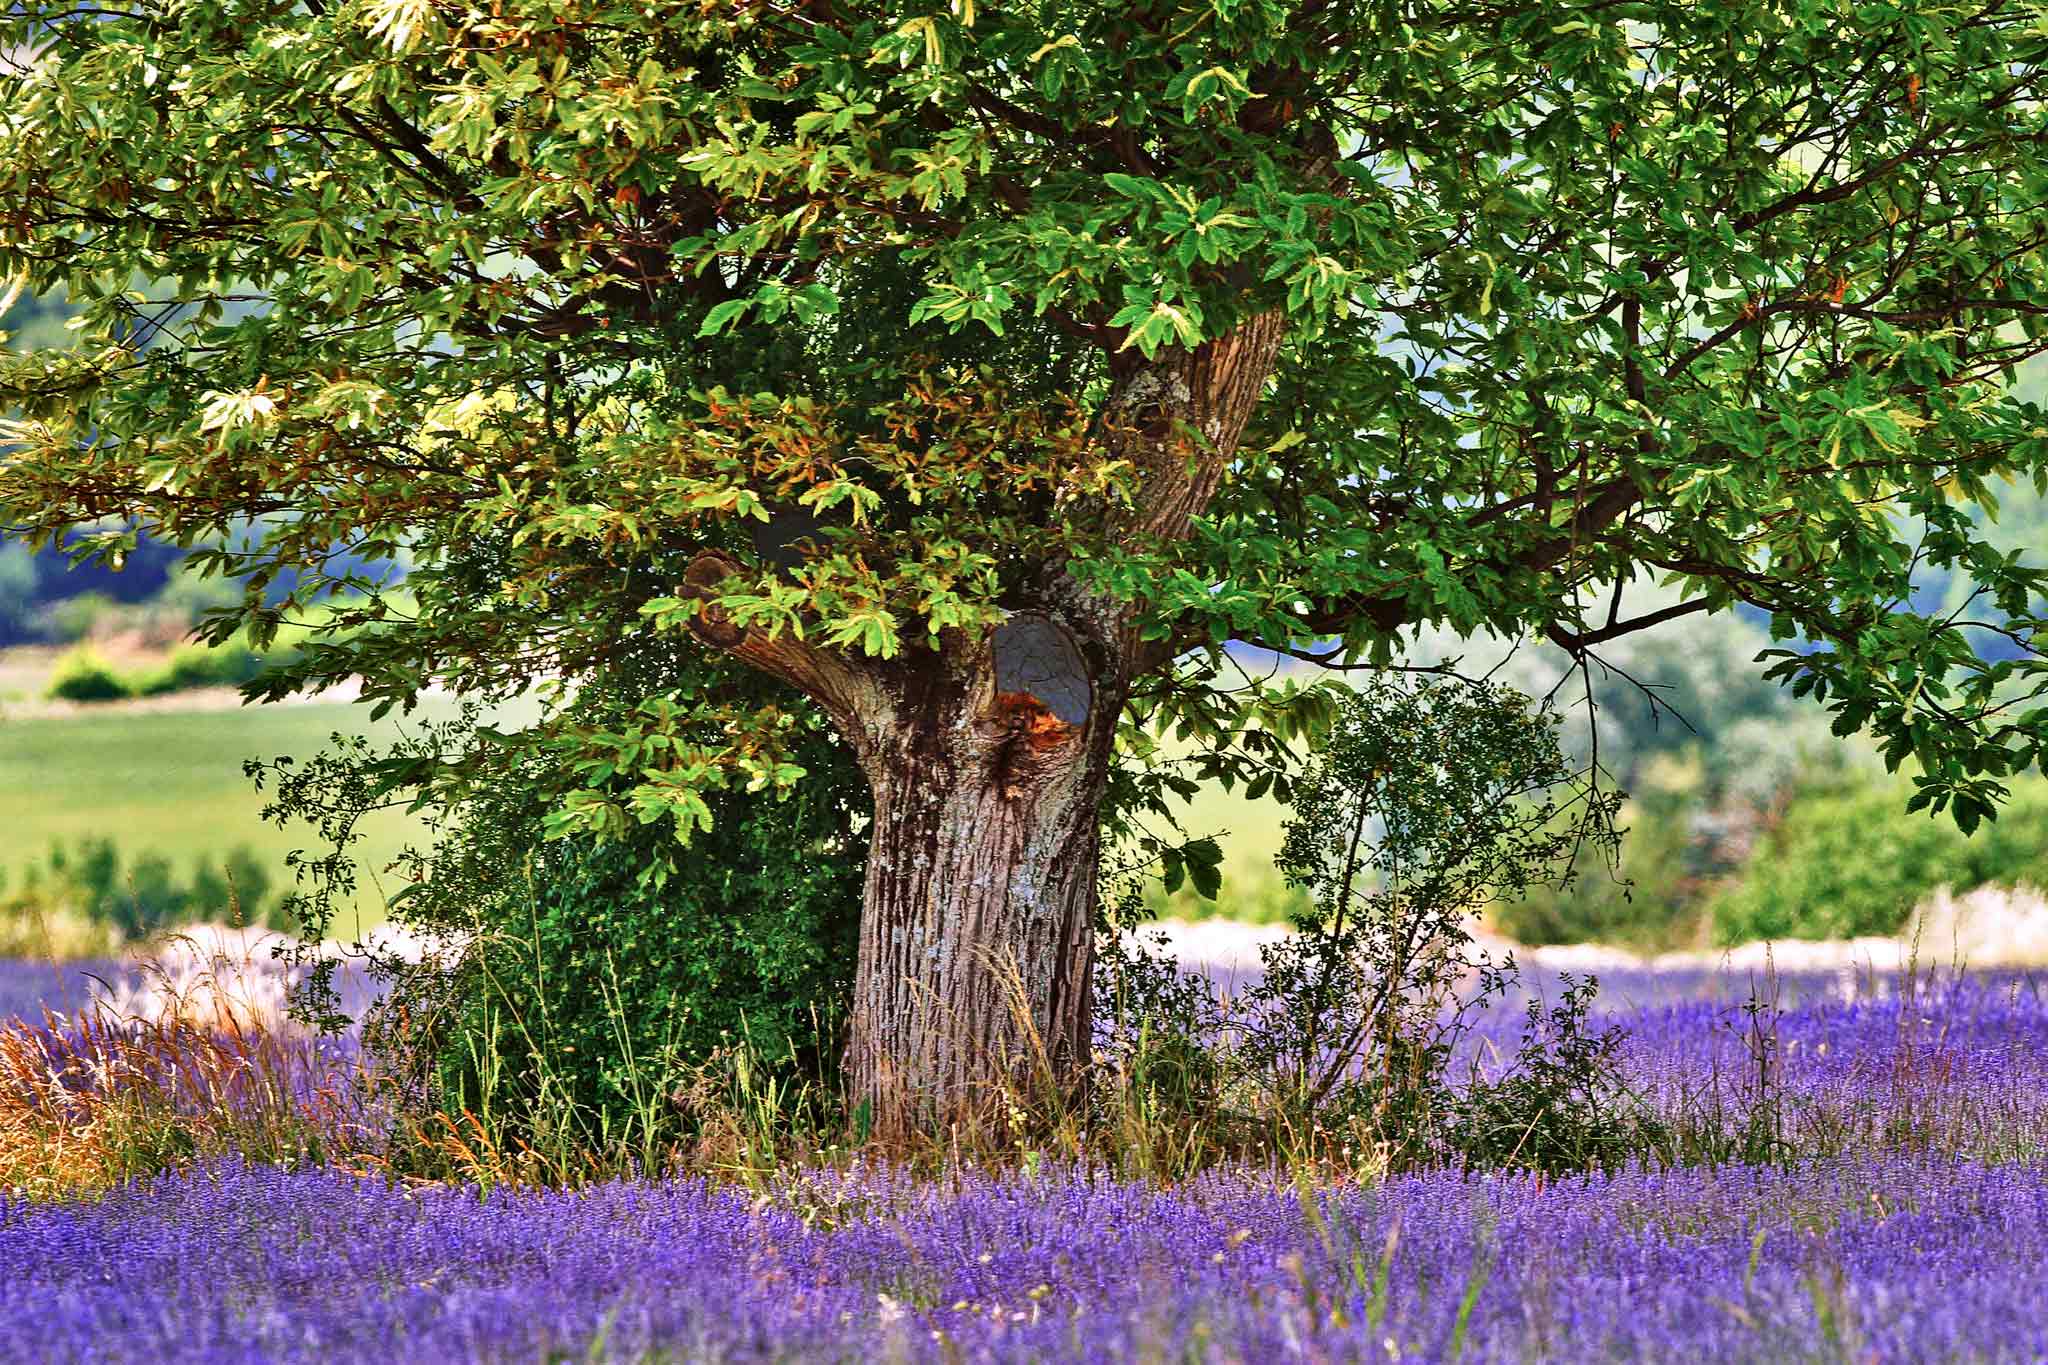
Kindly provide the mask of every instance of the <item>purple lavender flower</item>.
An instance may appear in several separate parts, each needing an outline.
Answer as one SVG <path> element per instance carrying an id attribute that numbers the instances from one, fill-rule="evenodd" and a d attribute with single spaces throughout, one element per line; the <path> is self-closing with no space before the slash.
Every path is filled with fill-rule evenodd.
<path id="1" fill-rule="evenodd" d="M 45 1010 L 58 1014 L 69 1014 L 87 1007 L 97 981 L 114 982 L 126 980 L 131 970 L 116 960 L 54 962 L 42 960 L 0 958 L 0 1023 L 15 1017 L 40 1018 Z"/>
<path id="2" fill-rule="evenodd" d="M 291 1173 L 231 1162 L 131 1186 L 91 1205 L 0 1205 L 0 1356 L 12 1360 L 274 1361 L 1047 1359 L 1713 1359 L 2040 1359 L 2048 1330 L 2035 1311 L 2048 1258 L 2048 1171 L 1921 1156 L 1818 1162 L 1788 1172 L 1735 1168 L 1541 1182 L 1430 1175 L 1300 1197 L 1266 1179 L 1220 1174 L 1165 1192 L 1071 1172 L 1038 1179 L 968 1175 L 933 1184 L 882 1171 L 791 1176 L 770 1200 L 692 1180 L 544 1194 L 401 1188 L 328 1170 Z"/>
<path id="3" fill-rule="evenodd" d="M 400 1186 L 335 1170 L 214 1161 L 75 1203 L 0 1196 L 0 1361 L 1050 1360 L 1656 1359 L 2033 1360 L 2048 1358 L 2048 1063 L 2048 980 L 2009 973 L 1929 979 L 1811 977 L 1719 983 L 1683 999 L 1649 979 L 1610 986 L 1630 1079 L 1672 1123 L 1746 1113 L 1767 1094 L 1786 1165 L 1719 1164 L 1549 1181 L 1440 1172 L 1301 1192 L 1272 1174 L 1227 1170 L 1166 1190 L 1082 1170 L 996 1174 L 963 1169 L 934 1182 L 885 1168 L 785 1172 L 766 1194 L 694 1180 L 613 1183 L 575 1193 Z M 1506 1006 L 1486 1027 L 1511 1043 L 1520 1015 Z M 310 1051 L 271 1061 L 315 1074 L 325 1062 Z"/>

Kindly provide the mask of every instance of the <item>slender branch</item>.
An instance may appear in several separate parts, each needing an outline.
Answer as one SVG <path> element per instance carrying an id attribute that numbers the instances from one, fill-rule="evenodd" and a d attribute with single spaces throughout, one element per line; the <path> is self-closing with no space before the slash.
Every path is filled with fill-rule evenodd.
<path id="1" fill-rule="evenodd" d="M 1573 632 L 1554 624 L 1546 628 L 1546 634 L 1552 641 L 1576 656 L 1591 646 L 1693 614 L 1711 609 L 1713 604 L 1706 598 L 1695 599 L 1624 621 L 1610 620 L 1606 625 L 1590 631 Z"/>

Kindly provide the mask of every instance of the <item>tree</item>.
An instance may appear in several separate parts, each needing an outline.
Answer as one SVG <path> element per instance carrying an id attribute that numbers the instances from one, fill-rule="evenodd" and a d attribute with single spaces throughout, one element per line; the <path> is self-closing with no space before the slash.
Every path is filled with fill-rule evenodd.
<path id="1" fill-rule="evenodd" d="M 269 692 L 357 674 L 381 707 L 435 683 L 484 696 L 598 666 L 618 631 L 672 630 L 801 690 L 852 742 L 875 795 L 848 1072 L 882 1132 L 968 1107 L 1040 1041 L 1065 1077 L 1085 1059 L 1100 820 L 1119 736 L 1177 726 L 1220 742 L 1207 773 L 1264 785 L 1282 764 L 1272 738 L 1329 715 L 1320 691 L 1219 688 L 1211 665 L 1231 640 L 1371 668 L 1417 623 L 1545 635 L 1579 654 L 1652 622 L 1749 603 L 1812 644 L 1769 670 L 1920 767 L 1918 800 L 1974 825 L 2048 737 L 2033 630 L 2040 569 L 1980 545 L 1967 514 L 1996 474 L 2048 480 L 2048 422 L 2003 388 L 2016 364 L 2048 347 L 2048 75 L 2034 7 L 1981 3 L 1514 4 L 1472 0 L 1170 0 L 1032 5 L 746 0 L 684 8 L 570 0 L 22 3 L 7 18 L 0 265 L 85 306 L 78 348 L 11 360 L 1 507 L 33 537 L 113 516 L 91 551 L 117 558 L 139 527 L 187 543 L 266 517 L 264 541 L 200 553 L 219 572 L 305 570 L 296 597 L 359 586 Z M 601 780 L 559 805 L 557 830 L 600 834 L 636 819 L 699 823 L 707 786 L 797 780 L 776 738 L 784 713 L 684 694 L 650 700 L 624 729 L 539 728 Z M 1964 621 L 1912 612 L 1907 577 L 1918 559 L 1964 571 L 1996 602 L 2023 657 L 1979 663 Z M 317 571 L 337 549 L 382 553 L 412 551 L 411 613 L 375 585 Z M 1680 585 L 1683 603 L 1632 613 L 1626 587 L 1648 575 Z M 216 627 L 280 621 L 254 597 Z"/>

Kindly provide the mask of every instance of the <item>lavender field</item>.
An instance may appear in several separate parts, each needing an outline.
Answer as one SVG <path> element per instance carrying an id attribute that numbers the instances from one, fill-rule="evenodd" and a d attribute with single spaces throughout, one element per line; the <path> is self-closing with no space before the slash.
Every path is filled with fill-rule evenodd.
<path id="1" fill-rule="evenodd" d="M 1869 971 L 1785 976 L 1621 974 L 1607 985 L 1608 1021 L 1627 1028 L 1626 1072 L 1667 1123 L 1686 1159 L 1561 1178 L 1442 1169 L 1381 1178 L 1368 1169 L 1215 1169 L 1179 1182 L 1139 1181 L 1063 1161 L 958 1162 L 934 1177 L 860 1159 L 725 1179 L 608 1180 L 573 1191 L 391 1180 L 354 1162 L 217 1153 L 92 1194 L 0 1195 L 0 1358 L 25 1361 L 1000 1360 L 2037 1360 L 2048 1356 L 2048 1330 L 2036 1311 L 2048 1268 L 2048 976 L 2014 972 L 1921 977 Z M 330 1124 L 362 1116 L 332 1103 L 351 1070 L 348 1051 L 244 1042 L 237 1067 L 297 1073 L 294 1084 L 244 1094 L 250 1109 L 301 1107 Z"/>
<path id="2" fill-rule="evenodd" d="M 330 1170 L 293 1174 L 234 1163 L 133 1186 L 89 1207 L 9 1208 L 0 1220 L 0 1350 L 13 1360 L 1178 1360 L 1382 1359 L 2039 1360 L 2048 1347 L 2037 1307 L 2048 1240 L 2048 1185 L 2039 1166 L 2006 1167 L 1927 1153 L 1554 1182 L 1470 1180 L 1448 1173 L 1304 1194 L 1261 1177 L 1216 1175 L 1167 1191 L 1069 1173 L 920 1182 L 869 1171 L 792 1176 L 764 1194 L 692 1181 L 604 1187 L 578 1194 L 395 1189 Z"/>
<path id="3" fill-rule="evenodd" d="M 116 960 L 54 962 L 0 958 L 0 1020 L 36 1016 L 46 1009 L 59 1013 L 71 1013 L 86 1005 L 96 978 L 103 980 L 119 979 L 126 971 Z"/>

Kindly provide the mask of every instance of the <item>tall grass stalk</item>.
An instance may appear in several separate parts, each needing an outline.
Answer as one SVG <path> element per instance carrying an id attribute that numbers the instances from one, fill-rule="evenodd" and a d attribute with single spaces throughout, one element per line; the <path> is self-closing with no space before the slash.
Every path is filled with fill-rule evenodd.
<path id="1" fill-rule="evenodd" d="M 157 1020 L 119 1019 L 102 1010 L 0 1027 L 0 1187 L 39 1196 L 87 1192 L 201 1159 L 236 1154 L 258 1161 L 288 1165 L 355 1162 L 377 1151 L 385 1128 L 382 1089 L 358 1059 L 321 1042 L 228 1020 L 223 1027 L 202 1027 L 176 1014 Z"/>

